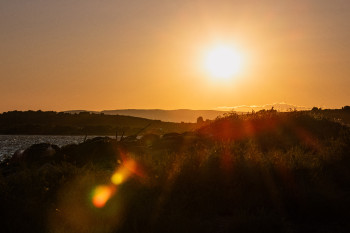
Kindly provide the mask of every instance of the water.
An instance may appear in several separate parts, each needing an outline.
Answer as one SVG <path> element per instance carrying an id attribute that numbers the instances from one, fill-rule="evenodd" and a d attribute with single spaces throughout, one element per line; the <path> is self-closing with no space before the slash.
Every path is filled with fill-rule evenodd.
<path id="1" fill-rule="evenodd" d="M 29 147 L 34 144 L 41 143 L 49 143 L 57 145 L 61 147 L 62 146 L 74 143 L 76 144 L 80 143 L 84 141 L 85 136 L 72 136 L 50 135 L 0 135 L 0 161 L 5 156 L 11 156 L 18 150 L 23 150 Z M 98 136 L 89 136 L 86 138 L 93 138 Z"/>

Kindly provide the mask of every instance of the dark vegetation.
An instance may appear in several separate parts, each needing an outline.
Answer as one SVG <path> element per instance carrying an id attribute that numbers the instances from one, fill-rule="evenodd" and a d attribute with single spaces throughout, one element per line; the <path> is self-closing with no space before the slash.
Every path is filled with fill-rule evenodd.
<path id="1" fill-rule="evenodd" d="M 350 129 L 345 125 L 329 120 L 316 112 L 320 111 L 279 113 L 273 110 L 268 110 L 241 116 L 233 114 L 218 119 L 211 124 L 194 131 L 180 134 L 174 133 L 164 135 L 148 134 L 138 140 L 129 137 L 119 141 L 109 138 L 94 138 L 78 145 L 69 145 L 61 148 L 47 144 L 34 145 L 25 151 L 3 161 L 0 167 L 0 194 L 1 228 L 3 232 L 202 232 L 349 232 L 350 190 Z M 113 188 L 113 193 L 103 208 L 98 208 L 92 204 L 91 193 L 98 185 L 106 185 Z M 130 178 L 114 186 L 110 180 L 115 171 L 123 168 L 129 170 Z M 128 161 L 134 161 L 136 166 L 128 166 Z"/>
<path id="2" fill-rule="evenodd" d="M 146 126 L 151 125 L 141 133 L 154 133 L 161 134 L 169 132 L 183 132 L 195 129 L 197 125 L 193 123 L 180 123 L 164 122 L 157 120 L 151 120 L 137 117 L 117 115 L 96 114 L 87 112 L 81 112 L 77 114 L 49 111 L 43 112 L 45 111 L 13 111 L 0 114 L 0 134 L 15 134 L 66 135 L 115 135 L 118 131 L 120 135 L 123 132 L 129 136 L 138 132 Z"/>
<path id="3" fill-rule="evenodd" d="M 315 115 L 316 115 L 342 123 L 347 125 L 350 126 L 350 106 L 345 106 L 341 108 L 343 109 L 324 109 L 324 110 L 320 108 L 314 107 L 311 112 Z"/>

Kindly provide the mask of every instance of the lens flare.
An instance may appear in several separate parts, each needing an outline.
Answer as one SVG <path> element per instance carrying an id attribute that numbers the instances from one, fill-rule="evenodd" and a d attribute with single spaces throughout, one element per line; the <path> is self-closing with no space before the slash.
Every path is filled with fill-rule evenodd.
<path id="1" fill-rule="evenodd" d="M 111 178 L 112 183 L 116 185 L 121 185 L 119 184 L 123 183 L 124 179 L 124 177 L 122 173 L 120 173 L 116 172 L 116 174 L 115 172 Z"/>
<path id="2" fill-rule="evenodd" d="M 136 174 L 138 173 L 137 169 L 137 165 L 135 161 L 131 159 L 128 160 L 124 162 L 124 166 L 132 173 Z"/>
<path id="3" fill-rule="evenodd" d="M 131 175 L 136 173 L 136 163 L 134 160 L 130 159 L 123 162 L 123 163 L 112 176 L 111 178 L 111 182 L 115 185 L 119 185 L 126 181 Z"/>
<path id="4" fill-rule="evenodd" d="M 108 201 L 114 194 L 118 185 L 120 185 L 126 181 L 134 174 L 140 176 L 144 175 L 143 174 L 138 168 L 137 164 L 135 160 L 128 158 L 130 159 L 123 159 L 123 161 L 120 166 L 116 169 L 115 173 L 112 175 L 110 179 L 111 183 L 110 185 L 102 185 L 98 186 L 94 189 L 92 197 L 92 201 L 93 205 L 97 208 L 101 208 L 105 206 Z"/>
<path id="5" fill-rule="evenodd" d="M 92 202 L 95 207 L 100 208 L 104 207 L 107 202 L 115 192 L 115 188 L 114 186 L 110 186 L 102 185 L 96 187 L 93 193 Z"/>

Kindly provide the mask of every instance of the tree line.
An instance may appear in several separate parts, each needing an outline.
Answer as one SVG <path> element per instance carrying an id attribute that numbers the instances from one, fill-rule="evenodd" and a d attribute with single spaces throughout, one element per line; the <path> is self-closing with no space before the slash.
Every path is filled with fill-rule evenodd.
<path id="1" fill-rule="evenodd" d="M 151 120 L 137 117 L 117 115 L 106 115 L 102 113 L 98 114 L 86 112 L 82 112 L 75 114 L 51 111 L 11 111 L 0 114 L 0 134 L 36 134 L 77 135 L 112 135 L 125 133 L 127 135 L 135 134 L 148 125 L 150 126 L 142 133 L 155 133 L 160 134 L 170 132 L 183 132 L 195 129 L 197 124 L 191 123 L 181 123 L 163 122 L 159 120 Z"/>

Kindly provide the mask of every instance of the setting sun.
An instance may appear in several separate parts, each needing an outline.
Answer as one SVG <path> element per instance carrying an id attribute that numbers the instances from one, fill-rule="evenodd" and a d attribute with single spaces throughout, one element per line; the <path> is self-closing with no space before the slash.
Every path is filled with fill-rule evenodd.
<path id="1" fill-rule="evenodd" d="M 236 51 L 231 47 L 227 45 L 217 45 L 209 50 L 205 55 L 203 65 L 206 71 L 208 71 L 213 78 L 222 79 L 226 79 L 230 78 L 235 75 L 241 70 L 242 62 L 242 56 Z"/>

